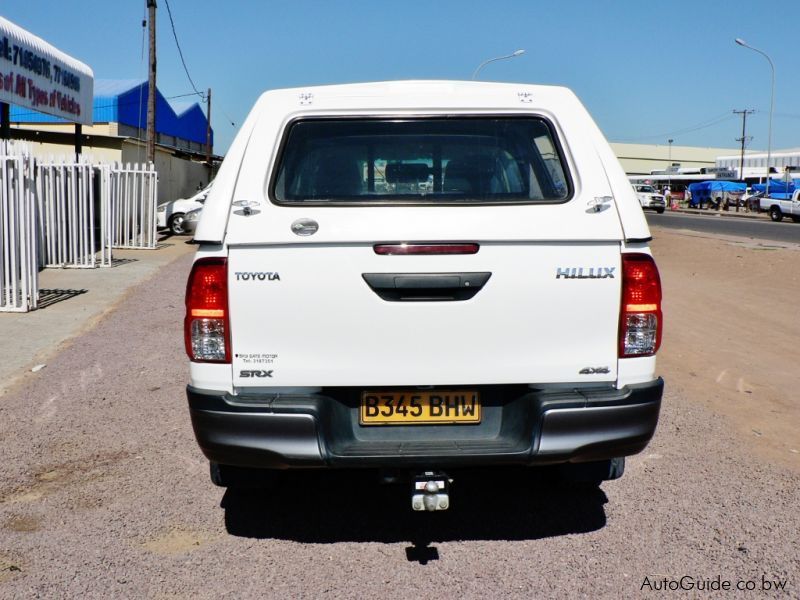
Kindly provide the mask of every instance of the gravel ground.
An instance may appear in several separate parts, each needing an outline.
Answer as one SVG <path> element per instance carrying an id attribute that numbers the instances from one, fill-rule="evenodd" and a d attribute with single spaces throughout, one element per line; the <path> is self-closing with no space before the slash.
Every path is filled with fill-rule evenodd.
<path id="1" fill-rule="evenodd" d="M 362 597 L 438 598 L 629 597 L 655 595 L 664 578 L 753 582 L 753 592 L 722 592 L 719 597 L 800 597 L 799 507 L 800 471 L 764 458 L 729 418 L 696 398 L 693 377 L 677 368 L 664 374 L 667 387 L 661 423 L 652 444 L 642 454 L 628 460 L 625 477 L 594 490 L 552 490 L 520 472 L 463 474 L 455 483 L 452 510 L 436 515 L 410 513 L 407 490 L 378 485 L 367 477 L 301 474 L 280 480 L 282 486 L 269 492 L 227 492 L 210 484 L 206 463 L 194 441 L 185 404 L 186 363 L 182 348 L 182 293 L 191 258 L 181 257 L 134 290 L 121 306 L 50 361 L 46 367 L 0 400 L 0 596 L 61 598 Z M 762 591 L 764 579 L 786 581 L 784 592 Z M 664 234 L 682 247 L 694 241 Z M 696 589 L 682 595 L 708 596 Z"/>

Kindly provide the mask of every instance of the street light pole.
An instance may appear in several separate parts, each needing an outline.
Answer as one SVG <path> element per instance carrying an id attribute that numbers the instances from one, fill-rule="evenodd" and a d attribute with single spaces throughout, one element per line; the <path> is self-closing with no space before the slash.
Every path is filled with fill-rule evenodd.
<path id="1" fill-rule="evenodd" d="M 769 197 L 771 150 L 771 140 L 772 122 L 774 103 L 775 75 L 775 69 L 774 64 L 770 57 L 764 52 L 747 44 L 744 40 L 740 38 L 735 39 L 736 44 L 750 49 L 760 54 L 766 58 L 771 68 L 771 94 L 769 118 L 768 133 L 767 169 L 767 176 L 765 192 L 765 196 Z"/>
<path id="2" fill-rule="evenodd" d="M 519 49 L 510 54 L 493 58 L 486 60 L 479 65 L 475 70 L 472 75 L 471 79 L 475 80 L 478 74 L 484 66 L 492 62 L 507 59 L 514 58 L 520 56 L 525 53 L 525 49 Z"/>

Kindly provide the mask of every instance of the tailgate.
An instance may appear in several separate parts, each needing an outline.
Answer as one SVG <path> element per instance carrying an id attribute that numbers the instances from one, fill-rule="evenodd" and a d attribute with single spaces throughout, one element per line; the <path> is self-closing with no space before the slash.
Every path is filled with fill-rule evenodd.
<path id="1" fill-rule="evenodd" d="M 232 246 L 229 251 L 229 280 L 234 382 L 236 387 L 265 386 L 349 386 L 535 383 L 615 381 L 616 377 L 618 315 L 620 298 L 620 242 L 607 240 L 590 242 L 481 242 L 479 252 L 470 255 L 386 256 L 376 254 L 372 243 L 264 245 Z M 450 293 L 436 288 L 443 285 L 478 286 L 486 281 L 470 299 L 442 299 Z M 413 290 L 426 274 L 434 278 L 432 297 L 422 298 Z M 372 289 L 382 281 L 396 281 L 398 288 L 412 288 L 409 293 Z"/>

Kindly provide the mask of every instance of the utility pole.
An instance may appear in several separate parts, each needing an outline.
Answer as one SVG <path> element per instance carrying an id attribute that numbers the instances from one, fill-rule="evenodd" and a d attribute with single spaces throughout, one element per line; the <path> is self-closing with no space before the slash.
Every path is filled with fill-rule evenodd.
<path id="1" fill-rule="evenodd" d="M 147 127 L 146 137 L 147 141 L 146 160 L 151 163 L 155 163 L 155 147 L 156 135 L 155 128 L 156 94 L 156 0 L 146 0 L 146 4 L 148 11 L 149 51 L 148 101 L 147 106 L 146 129 Z"/>
<path id="2" fill-rule="evenodd" d="M 207 95 L 207 120 L 206 143 L 206 162 L 209 168 L 209 181 L 211 174 L 211 154 L 212 150 L 211 131 L 211 88 L 208 88 Z"/>
<path id="3" fill-rule="evenodd" d="M 746 118 L 748 114 L 752 114 L 755 110 L 749 110 L 745 109 L 740 111 L 733 109 L 733 114 L 742 114 L 742 136 L 735 141 L 741 141 L 740 169 L 739 174 L 739 179 L 744 181 L 744 156 L 745 144 L 747 139 L 746 134 Z M 739 212 L 739 204 L 737 200 L 736 207 L 736 212 Z"/>

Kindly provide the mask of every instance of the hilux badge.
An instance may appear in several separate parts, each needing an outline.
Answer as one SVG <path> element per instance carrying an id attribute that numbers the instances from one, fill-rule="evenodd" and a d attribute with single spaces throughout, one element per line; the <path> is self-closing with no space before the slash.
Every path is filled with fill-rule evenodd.
<path id="1" fill-rule="evenodd" d="M 558 267 L 556 274 L 556 279 L 599 279 L 614 278 L 615 267 Z"/>

